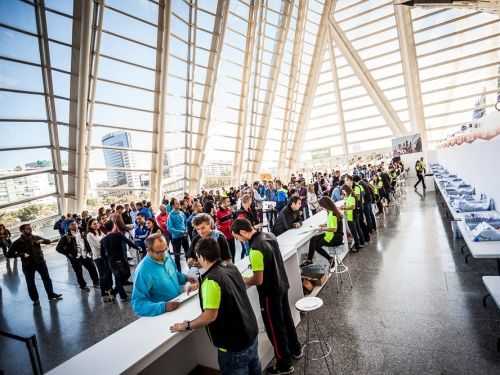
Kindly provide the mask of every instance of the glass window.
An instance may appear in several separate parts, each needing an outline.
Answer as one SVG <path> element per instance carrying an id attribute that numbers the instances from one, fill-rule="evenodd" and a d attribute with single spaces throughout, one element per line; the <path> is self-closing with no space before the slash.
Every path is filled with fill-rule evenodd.
<path id="1" fill-rule="evenodd" d="M 0 23 L 2 23 L 24 30 L 34 33 L 37 33 L 34 6 L 18 0 L 10 0 L 8 1 L 0 1 Z"/>
<path id="2" fill-rule="evenodd" d="M 35 37 L 0 27 L 0 55 L 35 63 L 40 63 L 40 56 L 38 48 L 38 43 L 36 37 Z M 6 2 L 0 2 L 1 4 Z"/>
<path id="3" fill-rule="evenodd" d="M 46 119 L 46 110 L 44 96 L 40 95 L 24 94 L 8 92 L 0 92 L 0 101 L 2 104 L 0 107 L 0 118 L 29 119 Z"/>
<path id="4" fill-rule="evenodd" d="M 0 122 L 0 129 L 2 136 L 0 140 L 0 148 L 6 148 L 19 147 L 32 146 L 49 145 L 50 143 L 47 123 L 41 122 L 24 122 L 20 123 L 16 122 Z"/>

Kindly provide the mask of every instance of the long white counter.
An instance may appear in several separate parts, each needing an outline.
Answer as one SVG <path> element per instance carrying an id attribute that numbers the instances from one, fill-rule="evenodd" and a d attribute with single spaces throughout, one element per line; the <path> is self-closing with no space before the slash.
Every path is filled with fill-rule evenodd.
<path id="1" fill-rule="evenodd" d="M 169 327 L 177 322 L 195 319 L 201 312 L 198 297 L 194 295 L 185 300 L 177 310 L 154 317 L 143 317 L 133 322 L 48 372 L 49 375 L 89 375 L 99 375 L 138 374 L 186 374 L 197 365 L 218 368 L 216 349 L 212 346 L 204 329 L 180 333 L 171 333 Z M 300 315 L 293 306 L 297 300 L 303 297 L 302 284 L 300 274 L 300 251 L 307 250 L 310 238 L 318 233 L 310 230 L 326 222 L 326 212 L 322 211 L 304 221 L 300 228 L 287 231 L 278 237 L 281 250 L 290 284 L 289 297 L 290 305 L 296 326 L 300 321 Z M 261 316 L 257 290 L 253 287 L 248 289 L 249 297 L 259 325 L 259 355 L 263 365 L 269 363 L 273 357 L 272 347 L 266 336 Z M 236 264 L 241 271 L 248 269 L 249 261 L 245 258 Z M 344 241 L 347 254 L 346 226 L 344 224 Z"/>

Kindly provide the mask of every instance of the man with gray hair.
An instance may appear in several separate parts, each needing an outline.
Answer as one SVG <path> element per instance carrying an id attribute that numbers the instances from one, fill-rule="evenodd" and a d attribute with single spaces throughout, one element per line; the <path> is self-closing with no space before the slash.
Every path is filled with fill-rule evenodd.
<path id="1" fill-rule="evenodd" d="M 181 294 L 184 286 L 184 290 L 188 293 L 193 290 L 197 290 L 197 280 L 189 277 L 178 271 L 174 262 L 171 257 L 166 254 L 167 248 L 167 243 L 162 234 L 158 233 L 146 238 L 145 243 L 147 254 L 138 265 L 134 275 L 134 287 L 132 293 L 132 307 L 135 313 L 140 316 L 155 316 L 170 311 L 172 311 L 179 307 L 180 303 L 172 300 Z"/>

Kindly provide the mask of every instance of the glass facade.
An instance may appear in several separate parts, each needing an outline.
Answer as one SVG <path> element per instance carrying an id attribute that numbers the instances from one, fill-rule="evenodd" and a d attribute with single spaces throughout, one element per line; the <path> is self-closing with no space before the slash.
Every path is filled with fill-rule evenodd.
<path id="1" fill-rule="evenodd" d="M 488 112 L 496 102 L 500 57 L 500 19 L 494 14 L 458 8 L 404 8 L 411 25 L 411 37 L 402 40 L 400 14 L 390 0 L 357 1 L 283 0 L 165 0 L 47 1 L 12 0 L 0 2 L 0 200 L 1 213 L 15 222 L 17 213 L 37 205 L 40 215 L 79 210 L 113 200 L 156 199 L 163 193 L 172 194 L 198 190 L 204 186 L 250 182 L 264 173 L 284 178 L 304 164 L 389 147 L 397 125 L 399 131 L 417 132 L 410 106 L 405 48 L 414 53 L 416 64 L 411 72 L 419 81 L 420 110 L 429 149 L 470 119 L 476 102 L 482 95 Z M 394 116 L 388 123 L 387 111 Z"/>

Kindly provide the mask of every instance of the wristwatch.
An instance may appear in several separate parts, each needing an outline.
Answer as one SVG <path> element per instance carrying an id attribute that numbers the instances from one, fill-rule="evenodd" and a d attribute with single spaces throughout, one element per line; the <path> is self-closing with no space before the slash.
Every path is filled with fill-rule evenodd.
<path id="1" fill-rule="evenodd" d="M 191 321 L 187 321 L 185 322 L 186 324 L 186 329 L 187 331 L 191 331 L 192 330 L 191 325 Z"/>

